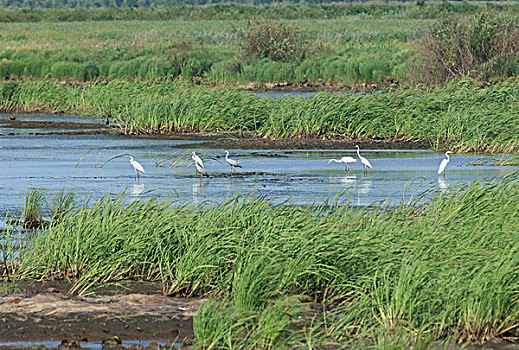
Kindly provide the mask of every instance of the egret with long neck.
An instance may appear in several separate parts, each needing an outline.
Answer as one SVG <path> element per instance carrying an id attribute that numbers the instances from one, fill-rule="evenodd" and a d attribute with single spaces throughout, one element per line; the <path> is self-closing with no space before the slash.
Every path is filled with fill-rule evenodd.
<path id="1" fill-rule="evenodd" d="M 373 169 L 372 165 L 371 164 L 368 159 L 365 158 L 360 155 L 360 149 L 358 145 L 354 146 L 357 148 L 357 154 L 360 160 L 364 167 L 364 171 L 365 175 L 367 172 L 367 168 Z"/>
<path id="2" fill-rule="evenodd" d="M 225 150 L 223 151 L 226 153 L 225 158 L 226 162 L 230 165 L 231 171 L 230 175 L 232 176 L 233 172 L 233 167 L 235 172 L 236 172 L 236 169 L 234 168 L 239 167 L 239 168 L 243 167 L 239 164 L 239 162 L 232 159 L 228 158 L 229 154 L 229 151 Z"/>
<path id="3" fill-rule="evenodd" d="M 199 173 L 201 182 L 203 181 L 203 175 L 207 175 L 204 165 L 200 157 L 193 151 L 192 150 L 191 157 L 193 159 L 197 172 Z"/>
<path id="4" fill-rule="evenodd" d="M 443 173 L 443 177 L 445 178 L 445 170 L 447 166 L 450 161 L 449 153 L 453 153 L 450 151 L 446 151 L 445 155 L 446 157 L 446 159 L 443 159 L 441 163 L 440 164 L 438 171 L 438 175 Z"/>
<path id="5" fill-rule="evenodd" d="M 137 183 L 140 178 L 140 176 L 139 172 L 145 173 L 145 171 L 141 164 L 139 162 L 135 161 L 133 157 L 132 156 L 128 156 L 129 161 L 132 166 L 133 167 L 135 172 L 134 179 Z"/>
<path id="6" fill-rule="evenodd" d="M 349 167 L 348 164 L 357 162 L 355 161 L 357 160 L 351 157 L 347 156 L 346 157 L 342 157 L 340 160 L 334 159 L 330 159 L 327 164 L 328 166 L 331 162 L 344 163 L 346 172 L 349 171 Z"/>

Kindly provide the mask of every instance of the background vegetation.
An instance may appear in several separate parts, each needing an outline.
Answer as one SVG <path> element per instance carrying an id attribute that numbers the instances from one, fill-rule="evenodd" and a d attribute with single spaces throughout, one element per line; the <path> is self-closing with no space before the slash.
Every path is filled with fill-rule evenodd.
<path id="1" fill-rule="evenodd" d="M 0 18 L 14 23 L 0 24 L 0 76 L 5 79 L 48 78 L 77 81 L 89 81 L 97 79 L 125 78 L 149 80 L 182 78 L 200 83 L 217 84 L 259 85 L 290 82 L 299 85 L 364 86 L 370 84 L 389 86 L 395 82 L 406 84 L 443 82 L 454 75 L 443 72 L 453 54 L 464 63 L 464 76 L 469 71 L 481 79 L 488 80 L 518 75 L 517 51 L 514 45 L 503 45 L 516 42 L 517 11 L 519 4 L 476 4 L 463 2 L 458 4 L 445 2 L 420 5 L 398 3 L 382 4 L 253 6 L 232 4 L 203 6 L 181 6 L 132 10 L 110 9 L 88 10 L 7 10 Z M 480 57 L 475 52 L 490 43 L 494 49 Z M 444 39 L 453 36 L 460 37 L 460 43 Z M 444 58 L 434 53 L 453 51 Z M 439 58 L 443 63 L 433 61 L 431 57 Z M 511 47 L 503 52 L 502 46 Z M 498 43 L 493 37 L 501 38 Z"/>
<path id="2" fill-rule="evenodd" d="M 228 0 L 162 0 L 0 0 L 0 7 L 11 8 L 41 8 L 45 9 L 64 8 L 138 8 L 184 5 L 187 4 L 193 5 L 223 3 L 229 3 Z M 233 0 L 232 3 L 261 5 L 275 3 L 332 3 L 336 2 L 347 3 L 359 3 L 359 1 L 354 1 L 350 0 L 346 1 L 332 0 L 283 0 L 279 1 L 267 0 Z M 399 2 L 412 2 L 415 0 L 399 0 Z"/>

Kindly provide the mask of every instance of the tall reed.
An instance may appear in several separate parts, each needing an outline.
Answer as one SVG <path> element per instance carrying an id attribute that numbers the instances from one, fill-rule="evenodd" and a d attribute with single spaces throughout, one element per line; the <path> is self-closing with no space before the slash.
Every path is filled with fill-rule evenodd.
<path id="1" fill-rule="evenodd" d="M 52 112 L 66 111 L 79 114 L 111 115 L 119 122 L 121 131 L 125 134 L 156 134 L 176 132 L 240 131 L 267 138 L 327 138 L 376 139 L 423 142 L 435 149 L 448 149 L 458 152 L 512 153 L 518 151 L 519 113 L 515 107 L 519 94 L 516 80 L 512 79 L 492 86 L 480 87 L 477 81 L 467 80 L 452 83 L 445 87 L 431 90 L 409 89 L 394 92 L 383 91 L 366 94 L 320 93 L 310 98 L 295 97 L 283 98 L 261 98 L 252 93 L 229 88 L 211 88 L 180 83 L 160 82 L 151 83 L 119 81 L 103 82 L 81 85 L 71 85 L 43 82 L 6 82 L 0 85 L 0 109 L 31 111 L 45 110 Z"/>

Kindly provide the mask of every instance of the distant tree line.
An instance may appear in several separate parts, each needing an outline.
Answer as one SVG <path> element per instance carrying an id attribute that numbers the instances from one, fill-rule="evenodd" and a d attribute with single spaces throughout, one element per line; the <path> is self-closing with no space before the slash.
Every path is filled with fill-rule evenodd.
<path id="1" fill-rule="evenodd" d="M 0 8 L 14 9 L 18 8 L 23 9 L 63 9 L 84 8 L 88 9 L 101 8 L 145 8 L 161 6 L 196 5 L 222 3 L 230 3 L 259 5 L 275 3 L 308 3 L 312 4 L 331 3 L 335 3 L 368 2 L 368 0 L 231 0 L 233 1 L 225 0 L 0 0 Z M 398 0 L 398 2 L 416 2 L 416 0 Z M 424 0 L 420 1 L 423 5 Z M 469 0 L 473 2 L 478 0 Z"/>
<path id="2" fill-rule="evenodd" d="M 304 4 L 286 3 L 261 6 L 233 3 L 212 4 L 205 6 L 184 5 L 170 6 L 156 6 L 136 8 L 130 7 L 122 7 L 129 4 L 170 3 L 183 0 L 50 0 L 46 1 L 34 0 L 0 0 L 0 4 L 13 7 L 13 3 L 19 2 L 39 4 L 47 6 L 63 4 L 73 5 L 90 6 L 90 8 L 77 7 L 73 8 L 14 8 L 0 9 L 0 22 L 37 22 L 41 21 L 54 22 L 83 21 L 136 20 L 174 20 L 178 19 L 189 20 L 232 20 L 261 18 L 278 19 L 330 19 L 362 14 L 374 16 L 402 14 L 410 18 L 439 18 L 448 13 L 454 13 L 473 14 L 481 10 L 500 11 L 519 11 L 519 3 L 489 2 L 482 3 L 474 1 L 421 3 L 394 1 L 385 3 L 363 3 L 355 2 L 348 4 Z M 94 3 L 109 7 L 92 8 Z M 111 6 L 120 5 L 111 9 Z"/>

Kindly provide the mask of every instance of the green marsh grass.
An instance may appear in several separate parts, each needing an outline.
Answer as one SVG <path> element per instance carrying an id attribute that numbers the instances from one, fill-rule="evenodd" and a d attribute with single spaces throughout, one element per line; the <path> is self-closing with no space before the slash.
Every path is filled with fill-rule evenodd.
<path id="1" fill-rule="evenodd" d="M 37 227 L 41 224 L 44 213 L 45 201 L 45 196 L 42 190 L 35 188 L 25 190 L 23 197 L 23 209 L 22 216 L 23 226 L 26 228 L 33 228 Z"/>
<path id="2" fill-rule="evenodd" d="M 232 20 L 130 21 L 8 23 L 0 24 L 0 37 L 2 41 L 0 52 L 0 76 L 15 79 L 27 78 L 38 79 L 52 78 L 70 81 L 89 81 L 97 79 L 132 78 L 149 80 L 176 78 L 180 75 L 185 79 L 199 79 L 210 84 L 258 82 L 313 81 L 325 79 L 331 83 L 371 81 L 374 76 L 379 81 L 390 75 L 395 65 L 404 63 L 401 57 L 412 47 L 409 43 L 420 37 L 417 29 L 425 20 L 393 17 L 389 18 L 362 18 L 355 15 L 343 18 L 325 19 L 288 19 L 282 23 L 305 32 L 313 43 L 318 42 L 323 43 L 311 50 L 323 53 L 320 57 L 310 57 L 297 67 L 293 64 L 280 64 L 269 59 L 264 60 L 250 57 L 242 52 L 236 29 L 247 27 L 248 19 Z M 326 58 L 326 64 L 321 63 Z"/>
<path id="3" fill-rule="evenodd" d="M 201 308 L 194 321 L 197 344 L 202 348 L 280 348 L 306 344 L 309 336 L 316 347 L 332 342 L 340 344 L 359 344 L 365 341 L 380 345 L 437 341 L 482 342 L 492 339 L 515 338 L 519 331 L 519 274 L 518 236 L 519 228 L 519 177 L 515 174 L 490 183 L 475 182 L 460 189 L 435 195 L 425 202 L 402 202 L 391 208 L 383 203 L 366 208 L 355 208 L 347 205 L 319 206 L 270 205 L 267 199 L 249 197 L 237 198 L 221 204 L 181 204 L 175 199 L 128 203 L 123 195 L 108 195 L 86 207 L 67 213 L 60 222 L 39 231 L 19 256 L 14 273 L 19 278 L 69 278 L 76 283 L 71 291 L 81 294 L 93 293 L 99 287 L 131 280 L 156 280 L 162 282 L 164 294 L 180 296 L 204 296 L 215 300 Z"/>
<path id="4" fill-rule="evenodd" d="M 110 115 L 119 123 L 121 132 L 125 134 L 165 134 L 175 132 L 215 132 L 232 131 L 243 132 L 253 136 L 269 138 L 345 138 L 369 140 L 393 140 L 425 143 L 434 149 L 462 152 L 509 153 L 518 152 L 519 113 L 516 107 L 519 91 L 516 79 L 511 79 L 492 86 L 480 87 L 477 81 L 465 80 L 451 83 L 445 87 L 430 90 L 410 89 L 401 89 L 395 92 L 383 91 L 366 94 L 319 93 L 311 98 L 296 97 L 282 98 L 261 98 L 251 93 L 229 88 L 195 86 L 179 82 L 157 82 L 151 83 L 119 80 L 89 84 L 71 85 L 54 82 L 6 82 L 0 85 L 0 109 L 5 110 L 67 112 L 83 115 Z"/>

